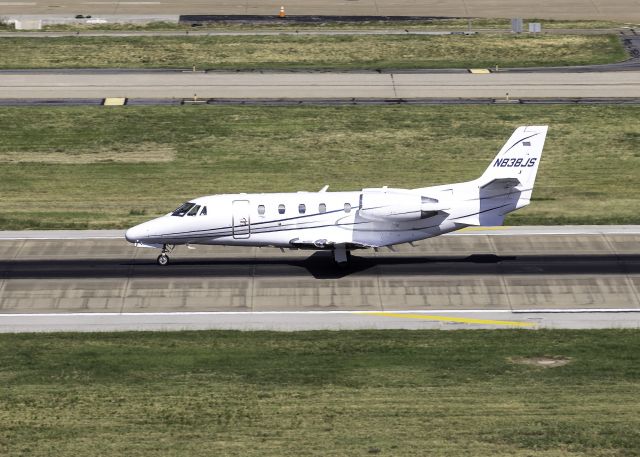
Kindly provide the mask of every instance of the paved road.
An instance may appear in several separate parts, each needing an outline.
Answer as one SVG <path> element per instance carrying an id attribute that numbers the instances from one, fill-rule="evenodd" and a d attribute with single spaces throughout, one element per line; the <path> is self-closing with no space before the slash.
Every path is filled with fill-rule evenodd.
<path id="1" fill-rule="evenodd" d="M 187 98 L 196 96 L 202 98 L 287 98 L 298 99 L 321 98 L 486 98 L 506 98 L 507 92 L 511 98 L 568 97 L 640 97 L 640 71 L 604 73 L 555 73 L 533 74 L 524 73 L 470 74 L 405 74 L 345 73 L 236 73 L 214 72 L 133 72 L 106 74 L 102 72 L 92 73 L 0 73 L 0 98 L 86 98 L 99 97 L 160 98 Z"/>
<path id="2" fill-rule="evenodd" d="M 418 2 L 414 0 L 360 0 L 356 1 L 308 0 L 267 1 L 259 0 L 224 0 L 138 1 L 34 0 L 0 1 L 0 14 L 116 14 L 126 15 L 195 14 L 277 14 L 281 5 L 285 4 L 288 15 L 409 15 L 467 17 L 510 17 L 570 19 L 617 19 L 623 21 L 640 21 L 640 9 L 636 0 L 574 0 L 567 2 L 546 1 L 533 3 L 529 0 L 423 0 Z"/>

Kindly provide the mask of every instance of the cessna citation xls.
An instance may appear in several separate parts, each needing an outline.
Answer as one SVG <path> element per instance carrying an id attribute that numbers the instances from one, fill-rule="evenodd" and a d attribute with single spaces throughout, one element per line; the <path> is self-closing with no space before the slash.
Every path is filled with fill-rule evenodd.
<path id="1" fill-rule="evenodd" d="M 470 226 L 490 226 L 501 225 L 506 214 L 529 204 L 536 175 L 547 131 L 547 126 L 520 126 L 513 134 L 480 178 L 467 182 L 414 189 L 372 188 L 349 192 L 326 192 L 328 185 L 318 192 L 244 194 L 229 194 L 200 197 L 183 204 L 173 212 L 131 228 L 126 233 L 126 240 L 140 247 L 152 247 L 163 249 L 157 259 L 158 264 L 165 265 L 170 261 L 167 254 L 175 245 L 188 244 L 263 246 L 300 249 L 331 250 L 336 263 L 343 265 L 348 263 L 351 250 L 389 246 L 433 237 Z"/>

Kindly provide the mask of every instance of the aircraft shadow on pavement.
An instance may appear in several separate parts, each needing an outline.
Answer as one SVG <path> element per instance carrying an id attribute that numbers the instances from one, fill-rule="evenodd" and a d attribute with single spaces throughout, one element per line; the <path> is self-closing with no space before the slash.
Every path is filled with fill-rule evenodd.
<path id="1" fill-rule="evenodd" d="M 110 259 L 20 260 L 0 261 L 0 279 L 20 279 L 147 278 L 192 278 L 299 277 L 312 277 L 318 279 L 338 279 L 352 276 L 356 278 L 366 276 L 404 276 L 408 277 L 431 276 L 497 275 L 636 274 L 640 273 L 640 254 L 620 255 L 601 255 L 501 256 L 490 254 L 477 254 L 466 256 L 406 256 L 399 254 L 384 256 L 352 256 L 351 264 L 345 268 L 340 268 L 333 263 L 331 254 L 327 252 L 316 252 L 305 258 L 200 258 L 174 257 L 168 266 L 157 266 L 154 258 L 144 259 Z"/>

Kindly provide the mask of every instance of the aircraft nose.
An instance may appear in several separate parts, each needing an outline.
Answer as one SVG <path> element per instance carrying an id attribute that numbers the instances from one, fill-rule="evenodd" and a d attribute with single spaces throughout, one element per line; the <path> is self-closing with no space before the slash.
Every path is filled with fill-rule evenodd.
<path id="1" fill-rule="evenodd" d="M 126 240 L 131 243 L 134 243 L 144 238 L 148 235 L 148 229 L 141 226 L 143 225 L 139 225 L 131 228 L 126 231 L 125 236 Z"/>

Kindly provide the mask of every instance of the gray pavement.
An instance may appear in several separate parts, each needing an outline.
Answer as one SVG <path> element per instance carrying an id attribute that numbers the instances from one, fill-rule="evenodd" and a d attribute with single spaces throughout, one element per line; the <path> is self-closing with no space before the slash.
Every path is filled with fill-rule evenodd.
<path id="1" fill-rule="evenodd" d="M 466 27 L 456 31 L 446 30 L 432 30 L 402 29 L 401 22 L 398 29 L 349 29 L 319 30 L 315 29 L 285 30 L 251 30 L 247 31 L 237 30 L 217 30 L 213 29 L 199 30 L 132 30 L 128 31 L 106 30 L 46 31 L 24 31 L 20 30 L 0 31 L 0 38 L 27 38 L 88 37 L 127 37 L 168 36 L 172 37 L 215 36 L 323 36 L 380 35 L 425 35 L 436 36 L 456 34 L 469 32 Z M 607 28 L 609 29 L 555 29 L 545 30 L 545 34 L 579 35 L 612 34 L 619 34 L 627 29 Z M 503 29 L 473 29 L 472 33 L 511 34 L 511 30 Z"/>
<path id="2" fill-rule="evenodd" d="M 2 232 L 0 240 L 0 331 L 214 328 L 306 329 L 311 328 L 420 328 L 513 327 L 519 324 L 468 321 L 472 319 L 543 322 L 542 326 L 637 326 L 636 311 L 640 311 L 640 226 L 579 226 L 575 227 L 508 227 L 473 229 L 387 250 L 356 252 L 352 268 L 336 271 L 327 253 L 251 248 L 202 246 L 192 251 L 180 246 L 171 254 L 172 262 L 167 268 L 155 265 L 156 250 L 135 248 L 123 241 L 121 231 Z M 399 312 L 426 313 L 433 317 L 395 316 Z M 394 314 L 360 314 L 353 311 Z M 522 317 L 520 313 L 536 314 Z"/>
<path id="3" fill-rule="evenodd" d="M 11 14 L 82 14 L 139 15 L 182 14 L 278 14 L 280 6 L 284 4 L 289 15 L 409 15 L 463 17 L 510 17 L 570 19 L 615 19 L 623 21 L 640 21 L 640 11 L 636 0 L 573 0 L 569 2 L 558 2 L 551 0 L 544 0 L 534 3 L 527 0 L 476 0 L 472 1 L 456 0 L 445 1 L 439 0 L 369 0 L 347 1 L 323 0 L 291 0 L 285 1 L 244 0 L 240 1 L 230 0 L 135 1 L 104 1 L 66 0 L 62 2 L 56 1 L 31 0 L 27 1 L 0 1 L 0 15 Z"/>
<path id="4" fill-rule="evenodd" d="M 386 74 L 364 73 L 269 73 L 181 72 L 167 73 L 132 72 L 107 74 L 100 72 L 94 74 L 36 73 L 0 73 L 0 98 L 102 98 L 106 97 L 149 98 L 261 98 L 308 99 L 319 98 L 500 98 L 509 99 L 559 97 L 640 97 L 640 71 L 600 73 L 512 73 L 472 74 L 411 74 L 404 73 Z"/>
<path id="5" fill-rule="evenodd" d="M 273 106 L 291 106 L 310 105 L 314 106 L 381 105 L 492 105 L 505 103 L 504 97 L 500 99 L 490 98 L 413 98 L 409 99 L 397 98 L 318 98 L 310 99 L 278 98 L 199 98 L 194 102 L 192 98 L 127 98 L 125 104 L 131 106 L 159 106 L 201 104 L 216 105 Z M 540 104 L 593 105 L 621 104 L 628 105 L 640 105 L 640 98 L 619 97 L 531 98 L 520 98 L 509 102 L 523 105 Z M 66 99 L 50 98 L 0 98 L 0 106 L 95 106 L 105 105 L 105 98 L 70 98 Z"/>
<path id="6" fill-rule="evenodd" d="M 451 330 L 474 329 L 541 329 L 545 328 L 568 329 L 640 328 L 640 310 L 593 311 L 575 312 L 549 312 L 469 311 L 458 313 L 434 310 L 425 312 L 420 311 L 385 313 L 344 312 L 224 313 L 159 313 L 45 314 L 28 314 L 14 315 L 0 314 L 0 333 L 43 332 L 68 332 L 130 331 L 231 330 L 251 331 L 256 330 L 285 331 L 382 329 L 432 329 Z"/>

